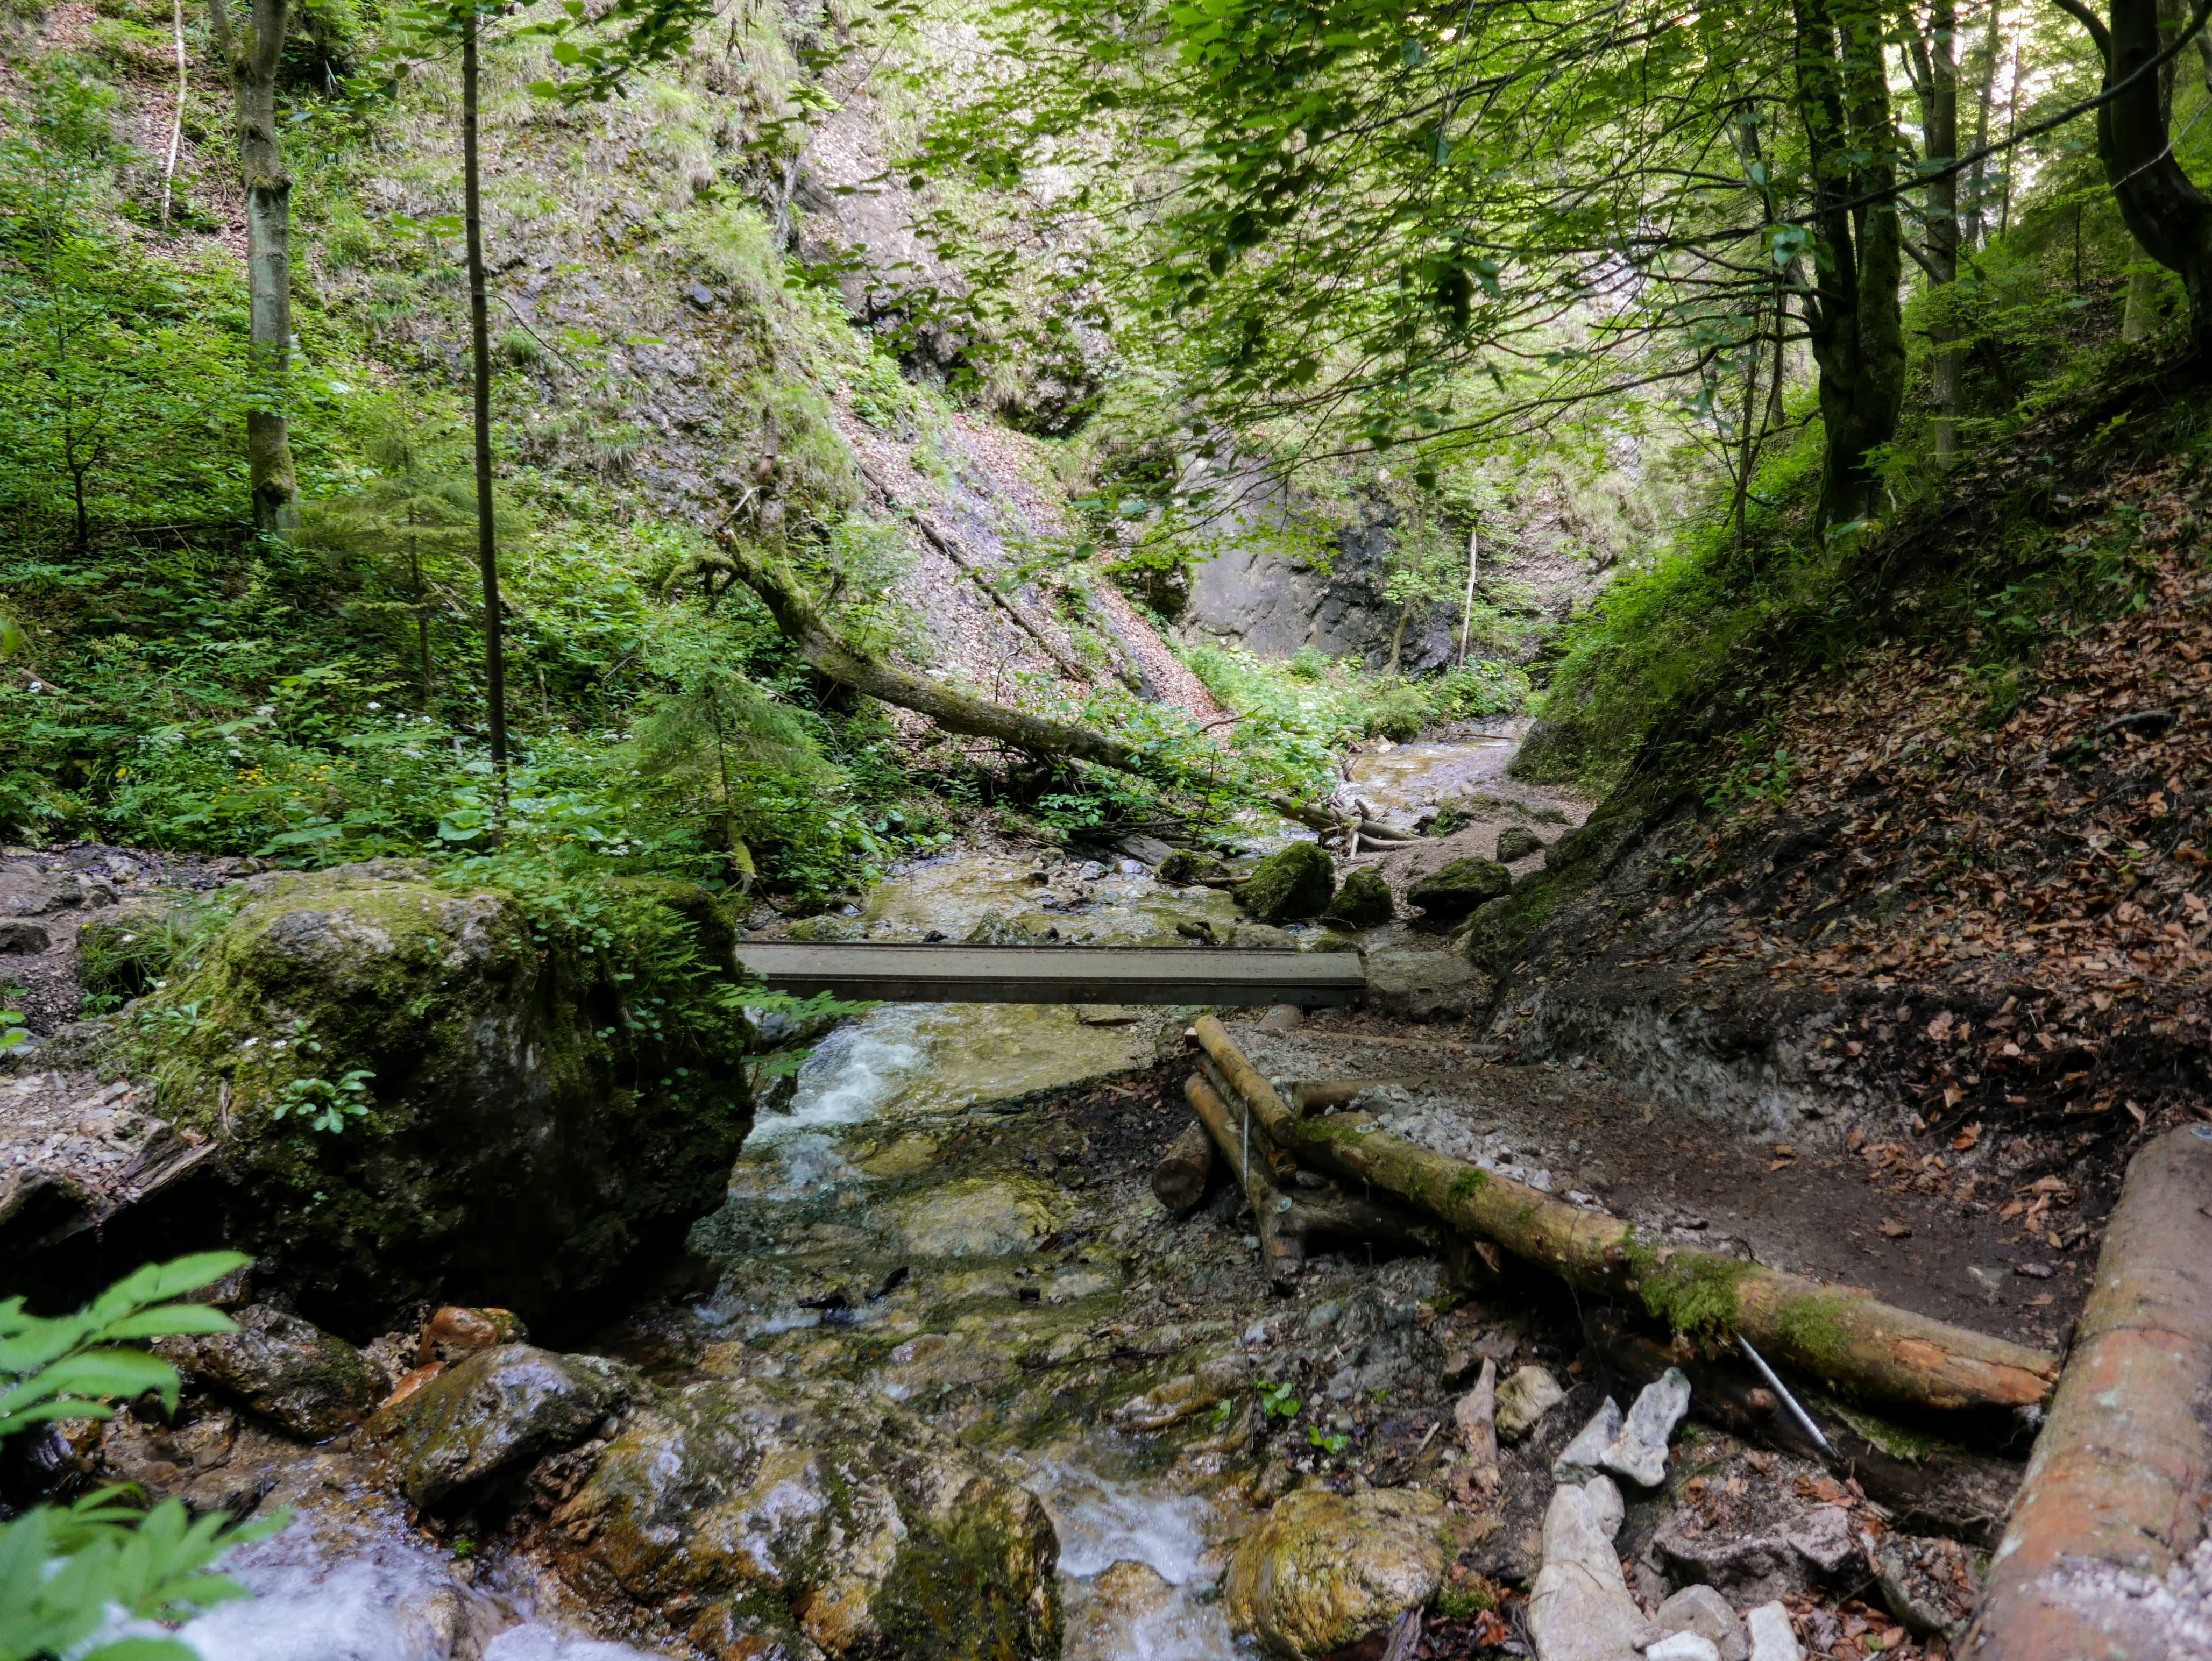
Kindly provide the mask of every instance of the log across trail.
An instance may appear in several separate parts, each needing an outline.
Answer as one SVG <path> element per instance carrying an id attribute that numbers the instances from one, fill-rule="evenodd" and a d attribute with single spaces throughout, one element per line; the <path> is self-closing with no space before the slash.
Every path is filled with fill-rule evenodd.
<path id="1" fill-rule="evenodd" d="M 1205 1016 L 1194 1029 L 1211 1070 L 1267 1140 L 1302 1163 L 1391 1197 L 1553 1272 L 1582 1291 L 1636 1299 L 1679 1328 L 1741 1335 L 1771 1359 L 1862 1397 L 1945 1409 L 2024 1408 L 2040 1402 L 2058 1380 L 2057 1356 L 1897 1308 L 1858 1288 L 1830 1285 L 1709 1250 L 1658 1240 L 1613 1215 L 1580 1206 L 1392 1134 L 1363 1113 L 1304 1117 L 1291 1109 L 1214 1017 Z"/>

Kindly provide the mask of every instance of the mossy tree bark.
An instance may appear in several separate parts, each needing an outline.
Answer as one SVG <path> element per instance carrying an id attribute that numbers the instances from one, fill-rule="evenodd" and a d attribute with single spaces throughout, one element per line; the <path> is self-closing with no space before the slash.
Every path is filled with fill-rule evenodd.
<path id="1" fill-rule="evenodd" d="M 1914 32 L 1909 39 L 1924 135 L 1923 164 L 1929 167 L 1947 167 L 1957 158 L 1959 75 L 1955 48 L 1956 0 L 1931 0 L 1924 36 Z M 1934 446 L 1937 466 L 1948 468 L 1955 458 L 1963 382 L 1964 351 L 1955 344 L 1958 330 L 1949 320 L 1937 320 L 1929 331 L 1936 349 L 1930 369 L 1936 412 Z M 1960 239 L 1958 213 L 1959 175 L 1946 172 L 1929 179 L 1923 264 L 1931 284 L 1941 289 L 1956 282 Z"/>
<path id="2" fill-rule="evenodd" d="M 1152 759 L 1130 745 L 1089 729 L 1016 710 L 962 693 L 937 681 L 880 661 L 844 640 L 823 620 L 796 582 L 775 565 L 726 534 L 723 555 L 738 578 L 754 591 L 775 618 L 780 629 L 817 673 L 850 689 L 921 714 L 948 732 L 990 739 L 1022 749 L 1066 756 L 1137 776 L 1157 779 L 1162 770 Z M 1271 792 L 1261 798 L 1285 816 L 1317 829 L 1339 830 L 1341 821 L 1325 810 Z"/>
<path id="3" fill-rule="evenodd" d="M 1894 198 L 1868 199 L 1894 186 L 1898 142 L 1891 121 L 1884 45 L 1887 10 L 1864 0 L 1796 0 L 1796 101 L 1810 153 L 1814 191 L 1812 277 L 1802 300 L 1810 345 L 1820 372 L 1819 402 L 1826 437 L 1819 519 L 1824 530 L 1867 518 L 1875 506 L 1877 481 L 1868 455 L 1893 439 L 1905 381 L 1905 359 L 1900 294 L 1904 237 Z"/>
<path id="4" fill-rule="evenodd" d="M 216 40 L 233 76 L 246 223 L 253 403 L 247 416 L 249 480 L 256 527 L 266 530 L 289 530 L 299 525 L 295 470 L 289 441 L 287 409 L 291 333 L 289 317 L 289 198 L 290 187 L 276 130 L 275 79 L 288 27 L 289 0 L 251 0 L 243 29 L 234 27 L 227 0 L 210 0 Z"/>

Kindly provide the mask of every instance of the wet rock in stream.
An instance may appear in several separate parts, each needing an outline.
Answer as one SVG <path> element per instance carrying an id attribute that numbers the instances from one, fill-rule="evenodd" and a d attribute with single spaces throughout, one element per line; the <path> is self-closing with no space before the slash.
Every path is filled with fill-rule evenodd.
<path id="1" fill-rule="evenodd" d="M 829 1657 L 865 1661 L 994 1655 L 1050 1656 L 1059 1650 L 1058 1543 L 1043 1506 L 919 1417 L 864 1388 L 835 1380 L 774 1383 L 738 1379 L 701 1382 L 666 1394 L 630 1416 L 586 1482 L 553 1516 L 555 1537 L 574 1579 L 659 1609 L 711 1655 L 749 1655 L 804 1640 Z"/>
<path id="2" fill-rule="evenodd" d="M 359 1423 L 384 1394 L 384 1379 L 353 1346 L 295 1316 L 264 1306 L 251 1306 L 234 1311 L 235 1331 L 157 1341 L 153 1349 L 186 1375 L 203 1380 L 224 1395 L 309 1441 L 321 1441 Z"/>
<path id="3" fill-rule="evenodd" d="M 1395 1622 L 1407 1609 L 1425 1608 L 1437 1591 L 1448 1559 L 1443 1501 L 1419 1489 L 1380 1489 L 1347 1498 L 1322 1489 L 1295 1493 L 1276 1502 L 1261 1523 L 1239 1543 L 1229 1569 L 1224 1594 L 1231 1625 L 1286 1661 L 1312 1661 L 1352 1646 Z"/>
<path id="4" fill-rule="evenodd" d="M 385 1420 L 401 1489 L 418 1506 L 433 1507 L 507 1470 L 581 1440 L 603 1417 L 639 1392 L 639 1386 L 624 1367 L 594 1356 L 556 1355 L 521 1343 L 476 1351 L 380 1416 Z"/>

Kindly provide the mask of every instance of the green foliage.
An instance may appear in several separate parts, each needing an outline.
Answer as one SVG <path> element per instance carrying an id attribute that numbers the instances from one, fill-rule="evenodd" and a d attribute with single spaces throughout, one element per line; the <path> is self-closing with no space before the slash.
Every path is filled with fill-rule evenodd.
<path id="1" fill-rule="evenodd" d="M 1303 1405 L 1295 1394 L 1293 1386 L 1287 1383 L 1263 1382 L 1258 1387 L 1258 1398 L 1263 1416 L 1269 1419 L 1295 1417 Z"/>
<path id="2" fill-rule="evenodd" d="M 310 1129 L 328 1134 L 343 1131 L 347 1118 L 367 1118 L 374 1097 L 368 1084 L 376 1075 L 366 1068 L 349 1070 L 335 1082 L 317 1076 L 297 1077 L 286 1083 L 270 1111 L 270 1117 L 276 1121 L 294 1114 Z"/>
<path id="3" fill-rule="evenodd" d="M 285 1512 L 238 1529 L 219 1515 L 193 1519 L 176 1499 L 144 1512 L 124 1503 L 125 1490 L 109 1488 L 86 1496 L 66 1506 L 36 1506 L 0 1525 L 0 1661 L 34 1661 L 65 1655 L 88 1661 L 191 1661 L 193 1652 L 176 1640 L 148 1636 L 102 1639 L 123 1619 L 173 1625 L 219 1602 L 247 1595 L 236 1584 L 210 1569 L 233 1546 L 273 1533 L 289 1519 Z M 26 1313 L 20 1296 L 0 1303 L 0 1438 L 42 1421 L 109 1417 L 114 1400 L 154 1392 L 173 1411 L 179 1382 L 173 1367 L 127 1345 L 155 1337 L 230 1331 L 229 1317 L 207 1305 L 177 1300 L 248 1263 L 240 1254 L 216 1252 L 141 1268 L 71 1316 L 44 1318 Z"/>
<path id="4" fill-rule="evenodd" d="M 1334 1457 L 1340 1457 L 1350 1445 L 1351 1437 L 1342 1432 L 1325 1432 L 1318 1426 L 1308 1426 L 1307 1437 L 1310 1445 Z"/>
<path id="5" fill-rule="evenodd" d="M 195 521 L 211 515 L 239 475 L 240 458 L 209 434 L 241 425 L 246 374 L 243 334 L 204 325 L 208 314 L 242 322 L 234 276 L 228 282 L 164 263 L 128 258 L 102 224 L 111 169 L 120 152 L 109 124 L 117 96 L 73 59 L 46 57 L 29 67 L 27 107 L 0 132 L 0 514 L 16 522 L 12 539 L 87 549 L 126 525 Z"/>

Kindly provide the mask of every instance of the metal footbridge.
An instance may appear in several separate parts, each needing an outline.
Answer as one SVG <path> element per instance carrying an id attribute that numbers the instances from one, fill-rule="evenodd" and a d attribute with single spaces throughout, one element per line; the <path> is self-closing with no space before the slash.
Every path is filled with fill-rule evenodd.
<path id="1" fill-rule="evenodd" d="M 842 998 L 891 1002 L 1260 1005 L 1340 1006 L 1360 1003 L 1366 990 L 1361 959 L 1356 953 L 1235 949 L 805 943 L 740 941 L 736 954 L 745 969 L 761 977 L 771 989 L 803 996 L 828 992 Z"/>

